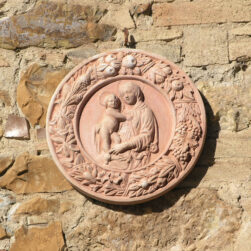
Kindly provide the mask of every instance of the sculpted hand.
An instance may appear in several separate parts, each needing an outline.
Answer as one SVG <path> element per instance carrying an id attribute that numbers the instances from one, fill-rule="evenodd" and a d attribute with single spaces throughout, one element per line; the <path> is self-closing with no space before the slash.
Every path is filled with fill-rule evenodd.
<path id="1" fill-rule="evenodd" d="M 126 115 L 126 120 L 129 121 L 131 121 L 133 119 L 133 115 L 129 114 Z"/>
<path id="2" fill-rule="evenodd" d="M 109 152 L 110 154 L 114 153 L 112 154 L 118 154 L 124 151 L 125 151 L 125 147 L 124 144 L 117 144 L 113 146 Z"/>

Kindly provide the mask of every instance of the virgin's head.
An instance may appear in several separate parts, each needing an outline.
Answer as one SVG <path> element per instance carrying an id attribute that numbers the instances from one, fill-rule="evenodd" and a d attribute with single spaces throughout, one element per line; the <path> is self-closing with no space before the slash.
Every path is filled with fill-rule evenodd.
<path id="1" fill-rule="evenodd" d="M 132 82 L 127 82 L 119 85 L 119 94 L 122 99 L 125 103 L 129 105 L 133 105 L 137 103 L 139 101 L 144 101 L 144 96 L 142 91 L 140 87 L 136 84 Z"/>

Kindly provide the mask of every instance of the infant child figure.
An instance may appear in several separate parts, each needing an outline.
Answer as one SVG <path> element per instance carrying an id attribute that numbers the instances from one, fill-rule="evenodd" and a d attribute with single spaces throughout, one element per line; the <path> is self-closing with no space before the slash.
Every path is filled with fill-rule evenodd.
<path id="1" fill-rule="evenodd" d="M 111 154 L 110 156 L 109 151 L 111 147 L 111 143 L 117 144 L 121 142 L 121 141 L 120 137 L 118 133 L 120 122 L 122 122 L 126 120 L 127 119 L 125 115 L 123 115 L 120 111 L 120 101 L 118 97 L 114 94 L 112 93 L 105 92 L 101 94 L 100 99 L 100 104 L 106 108 L 100 123 L 95 127 L 95 139 L 98 152 L 102 153 L 103 157 L 105 160 L 105 164 L 107 165 L 111 159 Z M 97 140 L 97 135 L 99 135 L 100 139 L 101 140 Z"/>

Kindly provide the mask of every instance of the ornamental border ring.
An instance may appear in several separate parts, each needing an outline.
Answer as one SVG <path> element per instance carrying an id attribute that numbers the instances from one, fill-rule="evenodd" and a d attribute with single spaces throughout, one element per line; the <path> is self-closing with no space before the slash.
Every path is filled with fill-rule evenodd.
<path id="1" fill-rule="evenodd" d="M 158 91 L 160 92 L 163 90 L 158 90 L 158 88 L 150 83 L 150 81 L 141 78 L 137 76 L 127 76 L 122 75 L 124 76 L 117 76 L 109 78 L 106 79 L 98 83 L 85 93 L 76 110 L 73 121 L 74 129 L 74 134 L 76 135 L 76 139 L 80 149 L 80 151 L 83 155 L 88 157 L 89 159 L 94 161 L 90 155 L 89 157 L 87 152 L 85 151 L 80 139 L 79 132 L 79 118 L 83 109 L 84 105 L 87 103 L 90 96 L 103 87 L 110 84 L 112 82 L 129 79 L 132 80 L 137 80 L 143 82 L 148 85 L 154 88 Z M 136 172 L 144 169 L 148 166 L 154 164 L 155 160 L 145 166 L 138 168 L 134 170 L 124 170 L 107 167 L 103 166 L 102 168 L 107 170 L 109 171 L 110 170 L 119 172 L 131 173 L 136 171 Z M 166 149 L 162 153 L 158 158 L 158 159 L 162 157 L 162 155 L 166 153 L 167 152 L 169 148 L 171 143 L 171 139 L 173 138 L 175 131 L 175 120 L 174 122 L 171 135 L 168 143 L 165 148 Z M 175 119 L 175 113 L 174 108 L 172 103 L 170 102 L 172 113 L 172 115 Z M 167 101 L 169 101 L 166 94 L 163 91 L 162 95 L 166 97 Z"/>
<path id="2" fill-rule="evenodd" d="M 202 99 L 197 89 L 188 76 L 173 63 L 158 55 L 134 49 L 117 49 L 96 55 L 84 61 L 67 74 L 58 86 L 50 102 L 47 113 L 46 128 L 47 142 L 54 161 L 63 175 L 76 189 L 88 196 L 107 203 L 125 205 L 142 203 L 158 197 L 169 191 L 183 180 L 191 171 L 200 156 L 206 138 L 206 115 Z M 172 103 L 176 118 L 175 129 L 168 150 L 165 154 L 152 163 L 123 176 L 116 170 L 104 170 L 94 163 L 90 163 L 82 154 L 77 143 L 76 127 L 73 123 L 76 112 L 81 104 L 83 95 L 89 92 L 90 87 L 94 89 L 101 83 L 130 77 L 150 83 L 167 96 Z M 128 56 L 135 58 L 137 64 L 133 65 L 124 64 L 122 60 Z"/>

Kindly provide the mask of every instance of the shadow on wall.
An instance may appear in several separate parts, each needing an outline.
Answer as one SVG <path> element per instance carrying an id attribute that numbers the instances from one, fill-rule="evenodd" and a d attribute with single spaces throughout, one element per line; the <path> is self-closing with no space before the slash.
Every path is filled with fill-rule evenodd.
<path id="1" fill-rule="evenodd" d="M 174 189 L 170 191 L 166 194 L 158 198 L 148 202 L 142 204 L 136 205 L 120 206 L 122 205 L 112 205 L 97 201 L 88 197 L 87 198 L 88 200 L 97 205 L 103 206 L 110 210 L 119 211 L 129 214 L 138 215 L 143 215 L 149 212 L 161 212 L 171 207 L 178 201 L 180 197 L 189 194 L 190 190 L 197 187 L 206 173 L 209 167 L 213 165 L 215 160 L 214 155 L 215 157 L 216 141 L 220 132 L 219 119 L 214 116 L 212 109 L 210 105 L 207 100 L 202 93 L 200 93 L 204 102 L 207 118 L 207 134 L 205 144 L 203 150 L 199 159 L 196 165 L 189 175 Z"/>
<path id="2" fill-rule="evenodd" d="M 127 48 L 134 48 L 135 50 L 136 46 L 136 41 L 133 35 L 130 35 L 129 37 L 129 32 L 127 28 L 125 28 L 122 30 L 124 34 L 124 46 Z"/>

